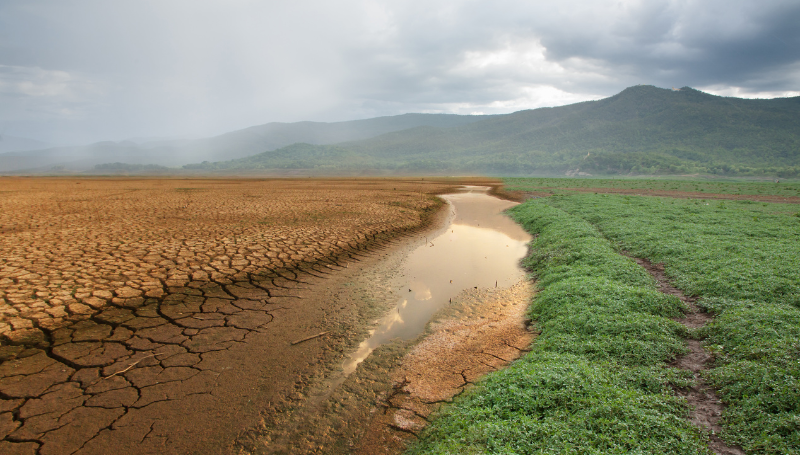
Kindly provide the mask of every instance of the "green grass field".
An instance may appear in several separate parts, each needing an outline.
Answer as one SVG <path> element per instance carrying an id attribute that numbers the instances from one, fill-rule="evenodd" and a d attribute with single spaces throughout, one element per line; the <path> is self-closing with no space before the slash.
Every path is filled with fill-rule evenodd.
<path id="1" fill-rule="evenodd" d="M 688 385 L 687 372 L 667 366 L 672 359 L 685 352 L 684 339 L 689 336 L 702 337 L 706 346 L 716 354 L 716 363 L 706 376 L 728 406 L 722 420 L 724 439 L 757 454 L 800 454 L 800 210 L 798 205 L 594 194 L 551 196 L 529 201 L 511 210 L 511 215 L 530 232 L 537 235 L 525 264 L 536 278 L 538 291 L 529 312 L 541 332 L 530 353 L 503 371 L 492 374 L 451 405 L 444 408 L 425 431 L 410 453 L 655 453 L 684 454 L 707 453 L 706 436 L 687 421 L 689 409 L 673 388 Z M 683 309 L 680 300 L 660 293 L 646 271 L 618 251 L 662 263 L 675 285 L 690 295 L 700 296 L 698 304 L 717 315 L 714 323 L 693 334 L 671 319 Z"/>
<path id="2" fill-rule="evenodd" d="M 640 179 L 628 178 L 607 179 L 589 178 L 508 178 L 504 179 L 506 191 L 547 191 L 554 190 L 599 188 L 606 189 L 635 189 L 659 191 L 673 191 L 714 194 L 772 196 L 795 197 L 800 196 L 800 181 L 794 180 L 782 180 L 777 183 L 771 180 L 765 181 L 735 179 L 721 180 L 676 179 L 675 177 L 663 178 Z"/>

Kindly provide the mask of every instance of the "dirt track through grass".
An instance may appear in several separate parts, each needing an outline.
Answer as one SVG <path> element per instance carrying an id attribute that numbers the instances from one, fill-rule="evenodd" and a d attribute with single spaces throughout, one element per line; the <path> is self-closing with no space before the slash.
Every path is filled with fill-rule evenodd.
<path id="1" fill-rule="evenodd" d="M 718 435 L 722 430 L 719 421 L 724 407 L 716 393 L 707 383 L 701 373 L 709 370 L 713 362 L 713 356 L 704 348 L 699 340 L 689 339 L 687 343 L 690 352 L 677 358 L 673 364 L 682 369 L 692 372 L 694 381 L 690 387 L 676 390 L 679 394 L 685 397 L 691 409 L 690 420 L 697 426 L 709 433 L 709 447 L 716 455 L 744 455 L 744 451 L 739 447 L 727 444 Z M 704 327 L 713 320 L 713 316 L 703 311 L 695 305 L 696 298 L 687 297 L 684 293 L 672 285 L 665 273 L 663 264 L 654 264 L 644 258 L 633 258 L 637 263 L 643 267 L 656 279 L 659 289 L 662 293 L 676 296 L 687 305 L 688 310 L 682 317 L 675 319 L 688 328 L 694 330 Z"/>
<path id="2" fill-rule="evenodd" d="M 729 444 L 741 446 L 748 453 L 800 453 L 800 430 L 796 424 L 800 412 L 798 395 L 800 372 L 797 360 L 797 338 L 800 334 L 800 284 L 797 279 L 800 255 L 800 205 L 774 204 L 744 200 L 734 202 L 709 200 L 579 194 L 548 198 L 547 203 L 589 221 L 621 249 L 664 265 L 671 282 L 696 301 L 697 306 L 716 317 L 693 335 L 701 340 L 704 348 L 714 358 L 712 368 L 701 375 L 716 391 L 726 405 L 721 419 L 722 433 L 718 434 Z"/>

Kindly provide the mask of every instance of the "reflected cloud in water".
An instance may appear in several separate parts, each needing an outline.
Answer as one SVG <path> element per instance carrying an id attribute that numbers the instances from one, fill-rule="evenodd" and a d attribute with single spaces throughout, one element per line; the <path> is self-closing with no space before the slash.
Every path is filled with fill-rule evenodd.
<path id="1" fill-rule="evenodd" d="M 411 339 L 421 334 L 432 315 L 463 290 L 476 287 L 481 288 L 508 287 L 519 281 L 525 275 L 518 262 L 526 255 L 530 235 L 501 212 L 517 204 L 486 195 L 487 188 L 469 187 L 463 193 L 441 196 L 449 202 L 453 214 L 448 227 L 438 236 L 423 243 L 409 254 L 403 266 L 403 273 L 407 282 L 398 288 L 398 304 L 379 323 L 375 330 L 343 364 L 344 373 L 349 374 L 377 347 L 395 338 Z"/>

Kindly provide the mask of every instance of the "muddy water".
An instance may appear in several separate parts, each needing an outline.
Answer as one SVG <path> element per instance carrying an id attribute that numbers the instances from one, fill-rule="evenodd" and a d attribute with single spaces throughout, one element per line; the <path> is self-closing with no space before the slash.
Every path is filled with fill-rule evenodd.
<path id="1" fill-rule="evenodd" d="M 394 339 L 412 339 L 420 335 L 433 315 L 462 291 L 472 288 L 506 288 L 518 283 L 525 273 L 518 264 L 527 252 L 527 244 L 531 238 L 526 231 L 501 212 L 517 204 L 487 195 L 488 187 L 467 187 L 460 193 L 441 196 L 449 203 L 451 215 L 447 226 L 434 237 L 428 238 L 409 254 L 402 267 L 401 278 L 396 286 L 397 304 L 379 323 L 370 335 L 344 363 L 342 368 L 345 376 L 353 372 L 357 367 L 375 348 Z"/>

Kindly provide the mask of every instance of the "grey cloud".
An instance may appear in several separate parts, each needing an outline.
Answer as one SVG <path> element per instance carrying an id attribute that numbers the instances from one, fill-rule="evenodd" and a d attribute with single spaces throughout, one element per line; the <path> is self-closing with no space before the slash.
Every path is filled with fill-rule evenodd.
<path id="1" fill-rule="evenodd" d="M 794 1 L 576 1 L 544 2 L 445 0 L 439 2 L 366 0 L 271 2 L 243 0 L 224 2 L 178 0 L 124 2 L 35 0 L 0 3 L 0 68 L 13 68 L 34 86 L 58 75 L 67 78 L 69 89 L 35 96 L 8 84 L 9 75 L 0 70 L 0 120 L 7 133 L 51 141 L 118 140 L 130 136 L 211 135 L 268 121 L 339 120 L 412 112 L 496 113 L 608 96 L 638 82 L 662 86 L 737 87 L 747 93 L 799 90 L 800 6 Z"/>
<path id="2" fill-rule="evenodd" d="M 583 21 L 578 39 L 549 29 L 543 36 L 543 44 L 548 48 L 548 56 L 557 61 L 570 57 L 599 58 L 612 70 L 621 65 L 631 66 L 634 72 L 652 81 L 668 82 L 658 74 L 664 72 L 685 85 L 729 84 L 744 84 L 766 73 L 774 73 L 776 81 L 783 80 L 787 69 L 800 60 L 797 44 L 800 39 L 800 5 L 795 2 L 672 2 L 668 5 L 647 4 L 623 21 L 597 21 L 596 26 Z M 780 84 L 758 86 L 758 89 L 781 89 Z"/>

